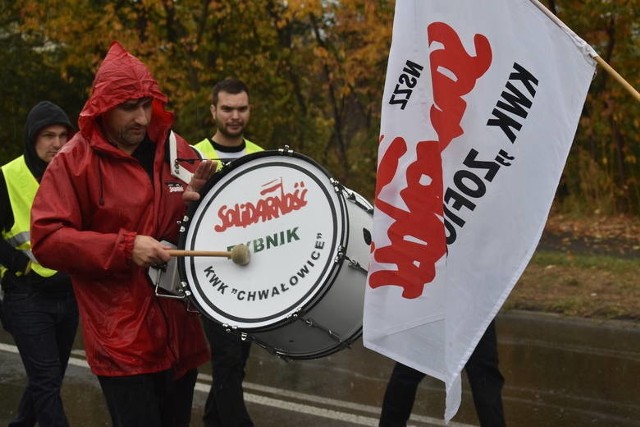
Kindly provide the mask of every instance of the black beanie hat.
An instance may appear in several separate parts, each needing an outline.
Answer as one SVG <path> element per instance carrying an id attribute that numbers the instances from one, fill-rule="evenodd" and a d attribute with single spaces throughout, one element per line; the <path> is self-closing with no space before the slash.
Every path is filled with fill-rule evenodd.
<path id="1" fill-rule="evenodd" d="M 31 109 L 27 117 L 25 128 L 25 150 L 24 152 L 26 164 L 36 179 L 39 181 L 44 173 L 47 165 L 43 160 L 38 157 L 35 147 L 36 140 L 39 132 L 45 127 L 58 124 L 67 127 L 70 137 L 74 132 L 73 127 L 66 113 L 57 105 L 49 101 L 41 101 Z"/>

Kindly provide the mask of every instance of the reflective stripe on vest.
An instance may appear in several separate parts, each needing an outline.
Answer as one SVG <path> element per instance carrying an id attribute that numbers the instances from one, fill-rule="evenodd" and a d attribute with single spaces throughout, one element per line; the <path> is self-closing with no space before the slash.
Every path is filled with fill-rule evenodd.
<path id="1" fill-rule="evenodd" d="M 15 248 L 20 250 L 32 260 L 31 269 L 43 277 L 50 277 L 57 273 L 55 270 L 49 269 L 42 266 L 36 261 L 31 251 L 30 232 L 30 217 L 31 209 L 39 184 L 30 171 L 27 166 L 23 156 L 20 156 L 2 167 L 14 218 L 14 224 L 10 230 L 2 232 L 3 238 Z"/>
<path id="2" fill-rule="evenodd" d="M 202 154 L 205 158 L 210 159 L 219 159 L 222 157 L 216 151 L 207 137 L 205 139 L 194 145 Z M 245 146 L 245 154 L 249 154 L 261 151 L 263 151 L 263 148 L 244 138 Z M 220 169 L 222 165 L 218 164 L 218 169 Z"/>

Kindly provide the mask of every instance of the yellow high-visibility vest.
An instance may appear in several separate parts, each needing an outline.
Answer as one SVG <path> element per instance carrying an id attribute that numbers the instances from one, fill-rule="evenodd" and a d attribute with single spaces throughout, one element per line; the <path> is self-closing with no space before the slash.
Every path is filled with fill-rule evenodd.
<path id="1" fill-rule="evenodd" d="M 199 150 L 204 157 L 208 159 L 219 159 L 222 157 L 220 153 L 217 152 L 211 143 L 207 137 L 193 146 Z M 244 138 L 245 146 L 245 150 L 246 154 L 249 154 L 261 151 L 264 149 L 252 142 Z M 220 162 L 218 165 L 218 170 L 223 166 Z"/>
<path id="2" fill-rule="evenodd" d="M 50 277 L 57 273 L 57 271 L 44 267 L 37 262 L 31 251 L 30 230 L 30 218 L 31 208 L 37 191 L 39 187 L 39 183 L 32 174 L 25 162 L 24 156 L 21 156 L 2 166 L 2 169 L 5 179 L 14 219 L 14 223 L 10 231 L 2 230 L 3 238 L 15 248 L 25 253 L 31 260 L 31 269 L 43 277 Z"/>

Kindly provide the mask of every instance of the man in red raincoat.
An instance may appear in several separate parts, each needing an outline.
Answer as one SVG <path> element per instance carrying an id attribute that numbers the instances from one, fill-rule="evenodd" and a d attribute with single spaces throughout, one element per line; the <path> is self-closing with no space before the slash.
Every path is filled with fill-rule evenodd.
<path id="1" fill-rule="evenodd" d="M 147 267 L 169 261 L 170 255 L 161 240 L 177 243 L 179 233 L 178 222 L 185 213 L 185 201 L 198 199 L 197 191 L 215 171 L 215 164 L 210 161 L 184 162 L 183 167 L 191 171 L 198 165 L 189 185 L 171 174 L 173 165 L 168 160 L 168 144 L 176 144 L 178 159 L 197 159 L 197 154 L 181 137 L 172 133 L 173 115 L 164 109 L 167 99 L 143 63 L 114 41 L 97 72 L 90 96 L 79 116 L 79 131 L 58 154 L 45 173 L 32 208 L 31 234 L 34 254 L 42 265 L 70 274 L 80 313 L 86 357 L 93 372 L 98 377 L 114 426 L 188 426 L 198 366 L 209 360 L 209 352 L 198 317 L 187 312 L 182 301 L 156 296 L 147 274 Z"/>

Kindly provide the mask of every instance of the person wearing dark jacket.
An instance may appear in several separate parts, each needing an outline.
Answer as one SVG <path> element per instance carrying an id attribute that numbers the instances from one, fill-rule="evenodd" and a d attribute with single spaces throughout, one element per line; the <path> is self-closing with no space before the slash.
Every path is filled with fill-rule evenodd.
<path id="1" fill-rule="evenodd" d="M 465 366 L 466 371 L 473 397 L 474 404 L 481 427 L 506 427 L 505 423 L 502 395 L 504 380 L 499 368 L 496 328 L 494 318 L 481 338 Z M 379 427 L 405 427 L 411 414 L 418 387 L 425 374 L 403 364 L 396 362 L 385 391 L 379 423 Z"/>
<path id="2" fill-rule="evenodd" d="M 174 115 L 165 109 L 167 99 L 145 65 L 114 41 L 97 71 L 90 96 L 80 113 L 79 131 L 59 153 L 48 167 L 33 205 L 31 229 L 34 255 L 44 264 L 70 274 L 80 313 L 84 346 L 88 363 L 98 378 L 114 427 L 187 427 L 190 423 L 192 401 L 198 366 L 209 360 L 209 352 L 199 317 L 187 311 L 185 301 L 157 297 L 147 271 L 150 266 L 166 263 L 171 259 L 169 248 L 162 240 L 177 246 L 179 234 L 179 222 L 185 215 L 188 202 L 199 197 L 197 192 L 215 172 L 216 162 L 199 159 L 197 151 L 172 130 Z M 170 152 L 177 156 L 172 162 Z"/>
<path id="3" fill-rule="evenodd" d="M 27 117 L 25 128 L 25 145 L 23 154 L 0 168 L 0 227 L 3 237 L 0 242 L 0 262 L 4 295 L 3 306 L 3 325 L 12 335 L 20 354 L 28 379 L 28 383 L 21 398 L 15 419 L 8 425 L 13 426 L 34 426 L 37 422 L 40 427 L 69 425 L 60 394 L 61 386 L 78 326 L 78 311 L 69 276 L 41 266 L 31 253 L 30 224 L 31 207 L 41 179 L 50 161 L 73 134 L 73 127 L 66 113 L 58 106 L 48 101 L 42 101 L 32 108 Z"/>

